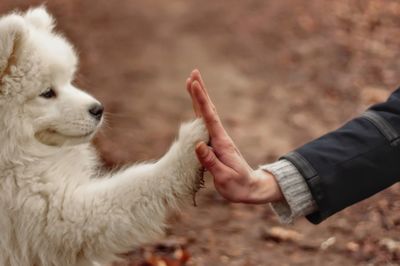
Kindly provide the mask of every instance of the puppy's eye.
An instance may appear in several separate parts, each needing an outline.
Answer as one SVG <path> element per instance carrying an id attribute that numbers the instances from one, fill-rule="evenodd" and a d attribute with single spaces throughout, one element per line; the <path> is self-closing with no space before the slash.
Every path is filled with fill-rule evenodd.
<path id="1" fill-rule="evenodd" d="M 39 96 L 47 99 L 54 98 L 56 97 L 56 94 L 53 88 L 49 88 L 44 92 L 39 95 Z"/>

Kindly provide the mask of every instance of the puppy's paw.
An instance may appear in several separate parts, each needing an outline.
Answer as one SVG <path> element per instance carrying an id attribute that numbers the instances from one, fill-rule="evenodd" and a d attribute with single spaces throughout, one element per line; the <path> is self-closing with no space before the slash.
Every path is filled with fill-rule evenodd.
<path id="1" fill-rule="evenodd" d="M 208 143 L 209 139 L 209 135 L 206 127 L 204 123 L 203 119 L 199 118 L 195 120 L 194 121 L 183 124 L 180 129 L 178 142 L 184 147 L 186 147 L 193 150 L 194 152 L 195 145 L 201 141 Z"/>
<path id="2" fill-rule="evenodd" d="M 183 172 L 185 172 L 187 180 L 193 195 L 194 205 L 195 201 L 194 194 L 202 187 L 204 183 L 203 176 L 204 172 L 203 168 L 198 160 L 195 152 L 195 148 L 196 144 L 202 141 L 206 143 L 209 141 L 209 136 L 208 131 L 204 123 L 203 119 L 197 119 L 191 122 L 183 124 L 180 129 L 178 141 L 181 153 L 182 165 L 184 167 Z"/>

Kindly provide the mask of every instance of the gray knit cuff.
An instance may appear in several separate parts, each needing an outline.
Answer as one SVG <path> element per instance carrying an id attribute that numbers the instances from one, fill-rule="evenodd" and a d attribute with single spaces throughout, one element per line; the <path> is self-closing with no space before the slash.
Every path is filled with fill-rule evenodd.
<path id="1" fill-rule="evenodd" d="M 261 166 L 260 168 L 273 174 L 277 181 L 284 196 L 285 200 L 273 203 L 271 203 L 271 206 L 279 218 L 282 223 L 288 224 L 293 222 L 296 217 L 305 216 L 314 212 L 317 210 L 317 206 L 315 202 L 308 186 L 304 178 L 293 164 L 287 160 L 283 159 L 274 163 Z"/>

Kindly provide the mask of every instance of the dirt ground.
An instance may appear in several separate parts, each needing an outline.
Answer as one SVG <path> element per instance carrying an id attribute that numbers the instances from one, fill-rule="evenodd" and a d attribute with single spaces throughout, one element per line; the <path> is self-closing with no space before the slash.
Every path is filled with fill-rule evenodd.
<path id="1" fill-rule="evenodd" d="M 47 6 L 58 20 L 58 27 L 75 45 L 80 54 L 81 62 L 77 83 L 103 102 L 107 110 L 108 126 L 103 129 L 95 141 L 107 167 L 157 158 L 165 152 L 176 135 L 180 123 L 192 117 L 190 100 L 184 89 L 184 81 L 193 68 L 200 68 L 225 125 L 245 156 L 253 166 L 272 161 L 294 148 L 337 127 L 363 111 L 367 106 L 385 99 L 400 83 L 400 1 L 390 0 L 307 1 L 285 0 L 276 1 L 254 0 L 243 1 L 125 0 L 116 1 L 102 0 L 47 0 Z M 229 265 L 236 266 L 273 265 L 400 265 L 400 186 L 396 185 L 370 199 L 345 210 L 316 227 L 302 218 L 289 227 L 281 225 L 268 206 L 254 206 L 230 204 L 217 195 L 209 178 L 206 187 L 198 196 L 198 207 L 189 207 L 172 218 L 166 238 L 159 243 L 133 252 L 127 265 L 168 266 L 190 265 L 205 266 Z M 17 8 L 24 9 L 42 1 L 0 0 L 0 12 L 4 13 Z M 156 259 L 164 253 L 171 261 Z"/>

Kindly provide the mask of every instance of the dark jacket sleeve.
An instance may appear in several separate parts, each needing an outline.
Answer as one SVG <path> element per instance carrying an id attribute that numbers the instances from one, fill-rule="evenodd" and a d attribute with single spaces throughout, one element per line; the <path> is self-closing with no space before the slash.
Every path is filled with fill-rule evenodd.
<path id="1" fill-rule="evenodd" d="M 283 157 L 293 163 L 304 177 L 317 204 L 318 211 L 306 217 L 313 223 L 318 223 L 337 212 L 355 203 L 367 198 L 399 181 L 400 175 L 400 87 L 390 97 L 386 102 L 373 106 L 362 115 L 350 121 L 340 128 L 308 143 Z"/>

